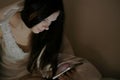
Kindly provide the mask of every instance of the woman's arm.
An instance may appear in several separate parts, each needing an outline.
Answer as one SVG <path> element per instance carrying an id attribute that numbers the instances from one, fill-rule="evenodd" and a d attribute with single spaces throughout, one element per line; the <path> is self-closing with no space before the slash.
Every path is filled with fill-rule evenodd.
<path id="1" fill-rule="evenodd" d="M 69 63 L 75 64 L 80 62 L 78 61 L 83 61 L 83 58 L 77 57 L 75 55 L 72 47 L 67 37 L 65 36 L 64 35 L 63 40 L 61 47 L 59 57 L 58 59 L 59 61 L 58 60 L 59 64 L 58 66 L 62 64 L 67 62 L 67 63 L 71 62 Z"/>
<path id="2" fill-rule="evenodd" d="M 65 70 L 65 67 L 67 70 L 67 68 L 76 65 L 78 65 L 74 67 L 74 74 L 71 73 L 72 69 L 71 72 L 70 70 L 62 75 L 59 77 L 59 80 L 67 80 L 62 78 L 66 78 L 66 77 L 66 73 L 69 75 L 67 76 L 68 78 L 73 78 L 73 80 L 100 80 L 101 76 L 101 75 L 97 69 L 88 61 L 85 59 L 78 57 L 75 56 L 72 48 L 68 39 L 66 39 L 68 38 L 64 36 L 63 41 L 62 48 L 61 46 L 60 54 L 58 59 L 59 59 L 58 69 L 57 73 L 59 73 Z M 70 73 L 72 74 L 70 76 L 69 72 Z M 67 79 L 69 80 L 71 79 Z"/>

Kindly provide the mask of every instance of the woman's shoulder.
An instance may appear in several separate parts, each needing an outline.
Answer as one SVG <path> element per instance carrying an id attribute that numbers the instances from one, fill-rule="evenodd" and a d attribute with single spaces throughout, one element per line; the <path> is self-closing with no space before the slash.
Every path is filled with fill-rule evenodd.
<path id="1" fill-rule="evenodd" d="M 23 0 L 18 0 L 20 1 L 14 2 L 12 3 L 1 7 L 0 10 L 0 20 L 1 22 L 4 18 L 5 20 L 5 16 L 6 17 L 12 13 L 11 11 L 15 10 L 19 10 L 23 8 Z"/>
<path id="2" fill-rule="evenodd" d="M 0 39 L 2 39 L 2 32 L 0 27 Z"/>

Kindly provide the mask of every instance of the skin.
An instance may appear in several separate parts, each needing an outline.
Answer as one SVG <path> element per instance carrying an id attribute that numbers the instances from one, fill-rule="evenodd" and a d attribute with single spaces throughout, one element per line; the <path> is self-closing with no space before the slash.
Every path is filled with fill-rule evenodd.
<path id="1" fill-rule="evenodd" d="M 29 48 L 31 34 L 32 32 L 37 34 L 45 30 L 49 30 L 49 26 L 52 22 L 56 20 L 59 15 L 60 12 L 58 11 L 51 14 L 51 15 L 46 18 L 41 22 L 31 28 L 29 28 L 25 25 L 20 16 L 20 13 L 17 13 L 13 16 L 11 18 L 9 22 L 9 24 L 11 25 L 10 28 L 11 26 L 11 31 L 14 38 L 17 43 L 24 46 L 28 46 Z M 0 31 L 0 36 L 2 36 L 2 34 Z"/>
<path id="2" fill-rule="evenodd" d="M 20 13 L 16 13 L 10 20 L 9 25 L 10 23 L 11 27 L 12 34 L 15 39 L 17 43 L 23 45 L 27 47 L 28 46 L 29 48 L 29 40 L 31 32 L 35 33 L 36 34 L 37 34 L 44 31 L 45 30 L 49 30 L 49 27 L 52 22 L 56 20 L 59 15 L 60 12 L 59 11 L 52 13 L 52 14 L 36 25 L 31 28 L 27 28 L 27 27 L 22 20 L 20 16 Z M 60 80 L 70 80 L 71 73 L 72 75 L 74 72 L 74 70 L 70 70 L 72 71 L 69 71 L 57 78 Z M 2 33 L 0 30 L 0 37 L 2 37 Z"/>
<path id="3" fill-rule="evenodd" d="M 38 33 L 43 32 L 45 30 L 49 30 L 49 27 L 52 22 L 56 20 L 59 14 L 59 11 L 53 13 L 52 14 L 39 23 L 33 27 L 31 29 L 32 32 L 37 34 Z"/>

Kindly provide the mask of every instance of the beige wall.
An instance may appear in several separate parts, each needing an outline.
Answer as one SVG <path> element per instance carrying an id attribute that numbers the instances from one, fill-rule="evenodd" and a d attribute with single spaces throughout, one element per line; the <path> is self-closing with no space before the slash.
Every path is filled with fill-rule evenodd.
<path id="1" fill-rule="evenodd" d="M 77 56 L 83 57 L 87 59 L 93 63 L 101 72 L 103 75 L 107 76 L 120 77 L 120 0 L 64 0 L 65 6 L 66 18 L 66 22 L 65 26 L 66 26 L 65 30 L 68 35 L 73 47 L 75 51 Z"/>

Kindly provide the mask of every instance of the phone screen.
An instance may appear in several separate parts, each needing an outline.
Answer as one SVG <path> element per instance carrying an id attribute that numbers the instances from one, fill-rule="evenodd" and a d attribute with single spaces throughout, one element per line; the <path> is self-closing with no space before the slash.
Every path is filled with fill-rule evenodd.
<path id="1" fill-rule="evenodd" d="M 73 67 L 70 67 L 66 68 L 66 69 L 55 76 L 54 75 L 53 80 L 57 78 L 63 74 L 71 69 Z"/>
<path id="2" fill-rule="evenodd" d="M 81 62 L 72 66 L 67 67 L 65 70 L 59 73 L 52 78 L 53 80 L 57 78 L 66 72 L 79 65 L 84 64 Z"/>

